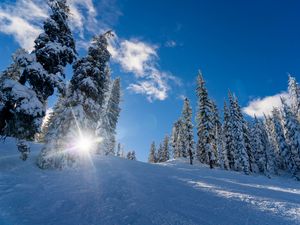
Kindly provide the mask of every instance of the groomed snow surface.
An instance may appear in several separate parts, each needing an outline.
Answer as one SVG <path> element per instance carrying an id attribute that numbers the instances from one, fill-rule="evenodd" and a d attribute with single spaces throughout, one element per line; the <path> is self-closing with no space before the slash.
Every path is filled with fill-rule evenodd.
<path id="1" fill-rule="evenodd" d="M 155 165 L 113 157 L 96 157 L 81 168 L 60 171 L 50 170 L 41 170 L 35 166 L 35 161 L 41 145 L 33 144 L 29 160 L 24 162 L 19 159 L 14 140 L 8 138 L 5 143 L 0 143 L 0 225 L 9 225 L 115 225 L 132 224 L 141 225 L 156 224 L 160 225 L 193 224 L 201 225 L 212 224 L 228 224 L 232 225 L 249 224 L 273 225 L 286 224 L 300 224 L 300 183 L 289 178 L 277 177 L 270 179 L 263 176 L 248 176 L 235 172 L 231 172 L 215 169 L 211 170 L 205 166 L 198 165 L 192 166 L 181 160 Z"/>

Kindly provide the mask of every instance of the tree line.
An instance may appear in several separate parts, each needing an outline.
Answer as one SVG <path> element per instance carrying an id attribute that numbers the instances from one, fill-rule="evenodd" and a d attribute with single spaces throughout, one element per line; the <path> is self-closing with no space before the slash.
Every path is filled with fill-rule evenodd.
<path id="1" fill-rule="evenodd" d="M 185 97 L 181 116 L 174 124 L 169 139 L 167 135 L 157 149 L 154 142 L 151 145 L 148 161 L 151 163 L 164 162 L 172 158 L 194 158 L 201 163 L 208 164 L 210 168 L 219 167 L 225 170 L 241 171 L 246 174 L 257 173 L 262 173 L 269 177 L 287 172 L 291 174 L 294 178 L 299 180 L 300 170 L 300 88 L 295 78 L 289 75 L 288 88 L 288 99 L 281 98 L 282 106 L 278 108 L 274 108 L 270 115 L 266 115 L 262 118 L 249 119 L 245 117 L 239 104 L 238 99 L 232 92 L 228 91 L 228 101 L 224 101 L 223 115 L 222 119 L 215 103 L 209 96 L 202 74 L 199 72 L 197 79 L 196 96 L 197 94 L 197 106 L 195 122 L 197 142 L 194 141 L 194 137 L 192 117 L 192 110 L 189 99 Z"/>

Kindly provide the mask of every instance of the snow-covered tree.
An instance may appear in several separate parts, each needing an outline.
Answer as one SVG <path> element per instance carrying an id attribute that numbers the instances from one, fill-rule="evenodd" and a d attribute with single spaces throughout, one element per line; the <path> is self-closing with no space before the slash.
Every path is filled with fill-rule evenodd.
<path id="1" fill-rule="evenodd" d="M 119 104 L 120 104 L 121 93 L 120 88 L 120 78 L 118 78 L 113 81 L 113 83 L 108 101 L 104 110 L 102 113 L 102 117 L 98 124 L 97 131 L 96 133 L 102 140 L 99 146 L 99 152 L 97 153 L 103 153 L 107 155 L 112 154 L 114 154 L 115 142 L 116 128 L 121 109 L 120 108 Z"/>
<path id="2" fill-rule="evenodd" d="M 121 143 L 118 143 L 117 148 L 116 155 L 117 157 L 121 157 L 121 150 L 122 152 L 121 147 Z"/>
<path id="3" fill-rule="evenodd" d="M 21 84 L 28 82 L 36 93 L 41 102 L 45 103 L 49 96 L 53 95 L 55 87 L 59 92 L 64 93 L 65 90 L 64 85 L 64 68 L 67 64 L 71 64 L 76 57 L 75 42 L 68 24 L 69 9 L 66 0 L 48 0 L 48 3 L 51 9 L 52 13 L 48 19 L 44 23 L 44 33 L 40 34 L 36 40 L 33 52 L 30 55 L 30 57 L 26 56 L 19 57 L 18 59 L 20 63 L 24 68 L 20 81 Z"/>
<path id="4" fill-rule="evenodd" d="M 265 114 L 265 126 L 268 136 L 271 148 L 273 149 L 275 156 L 276 163 L 277 169 L 284 169 L 283 162 L 282 158 L 280 157 L 279 146 L 277 140 L 277 135 L 275 129 L 274 119 L 270 116 L 266 116 Z"/>
<path id="5" fill-rule="evenodd" d="M 234 148 L 233 141 L 234 143 L 233 131 L 232 120 L 230 119 L 230 115 L 229 110 L 226 104 L 226 102 L 224 102 L 224 109 L 223 134 L 224 142 L 223 140 L 224 150 L 225 154 L 226 152 L 228 163 L 229 169 L 234 169 Z"/>
<path id="6" fill-rule="evenodd" d="M 196 116 L 198 141 L 196 149 L 196 155 L 200 162 L 209 164 L 212 169 L 215 159 L 213 148 L 213 132 L 212 111 L 212 107 L 210 99 L 209 99 L 207 90 L 205 86 L 205 82 L 200 71 L 197 77 L 197 87 L 196 92 L 198 99 L 198 106 Z"/>
<path id="7" fill-rule="evenodd" d="M 163 147 L 162 143 L 160 143 L 158 149 L 157 150 L 156 161 L 159 162 L 163 162 Z"/>
<path id="8" fill-rule="evenodd" d="M 21 75 L 22 69 L 21 65 L 17 62 L 17 57 L 25 52 L 21 50 L 16 52 L 13 56 L 13 61 L 12 65 L 8 67 L 5 71 L 1 73 L 0 78 L 0 92 L 1 97 L 0 118 L 1 116 L 0 125 L 0 136 L 12 136 L 21 139 L 33 140 L 33 136 L 39 129 L 43 117 L 45 113 L 44 108 L 42 102 L 38 98 L 36 92 L 29 87 L 23 85 L 18 81 Z"/>
<path id="9" fill-rule="evenodd" d="M 156 163 L 156 149 L 154 140 L 151 144 L 149 155 L 148 160 L 149 163 Z"/>
<path id="10" fill-rule="evenodd" d="M 284 135 L 284 130 L 282 125 L 283 119 L 279 110 L 275 108 L 272 112 L 272 119 L 274 127 L 273 134 L 275 137 L 277 142 L 279 155 L 280 159 L 279 164 L 283 164 L 281 168 L 283 169 L 287 168 L 290 173 L 295 174 L 297 171 L 297 167 L 292 156 L 291 150 L 287 143 L 286 139 Z"/>
<path id="11" fill-rule="evenodd" d="M 261 126 L 262 132 L 262 141 L 264 146 L 265 160 L 266 165 L 265 166 L 265 170 L 264 172 L 268 177 L 273 174 L 277 174 L 278 170 L 277 164 L 276 161 L 276 156 L 274 146 L 273 146 L 269 136 L 266 124 L 268 121 L 264 121 L 266 122 Z"/>
<path id="12" fill-rule="evenodd" d="M 80 151 L 73 145 L 74 141 L 87 137 L 92 139 L 96 139 L 95 134 L 97 123 L 99 119 L 98 114 L 103 109 L 104 93 L 108 78 L 108 63 L 110 55 L 107 49 L 108 44 L 107 39 L 107 33 L 94 38 L 88 50 L 88 55 L 75 62 L 73 66 L 74 73 L 70 83 L 65 97 L 61 97 L 54 109 L 53 115 L 51 119 L 49 128 L 45 138 L 45 145 L 39 158 L 38 165 L 42 168 L 47 168 L 52 167 L 57 168 L 61 168 L 72 165 L 81 155 Z"/>
<path id="13" fill-rule="evenodd" d="M 244 127 L 244 122 L 242 116 L 241 118 L 240 110 L 240 106 L 239 106 L 237 98 L 230 93 L 229 92 L 230 111 L 229 109 L 230 114 L 230 118 L 232 126 L 233 137 L 234 157 L 234 169 L 238 171 L 242 170 L 245 174 L 249 174 L 250 171 L 249 158 L 246 147 L 245 143 L 243 125 Z"/>
<path id="14" fill-rule="evenodd" d="M 257 167 L 258 165 L 259 172 L 264 172 L 265 170 L 266 161 L 265 156 L 265 148 L 264 143 L 262 137 L 262 129 L 263 125 L 261 121 L 255 117 L 254 122 L 252 128 L 251 137 L 252 135 L 252 148 L 254 153 L 254 157 L 256 161 Z"/>
<path id="15" fill-rule="evenodd" d="M 176 158 L 182 157 L 183 147 L 182 143 L 183 143 L 182 125 L 182 121 L 183 120 L 179 119 L 174 124 L 172 131 L 171 140 L 171 144 L 173 152 L 173 157 Z"/>
<path id="16" fill-rule="evenodd" d="M 222 135 L 221 134 L 222 130 L 221 126 L 222 127 L 217 106 L 214 101 L 211 101 L 212 109 L 212 116 L 213 132 L 213 136 L 212 134 L 213 140 L 213 145 L 214 155 L 216 156 L 215 163 L 223 168 L 224 168 L 224 158 L 222 155 L 223 152 L 222 147 L 222 138 L 221 140 Z"/>
<path id="17" fill-rule="evenodd" d="M 252 145 L 251 147 L 251 142 L 250 138 L 251 138 L 249 127 L 247 121 L 245 120 L 240 107 L 238 103 L 238 99 L 234 96 L 234 98 L 236 109 L 237 115 L 239 119 L 240 124 L 241 122 L 243 136 L 243 140 L 247 155 L 249 167 L 249 169 L 251 172 L 255 172 L 257 167 L 253 154 Z"/>
<path id="18" fill-rule="evenodd" d="M 293 113 L 297 116 L 298 120 L 300 119 L 300 89 L 298 84 L 295 78 L 290 75 L 289 74 L 288 85 L 288 89 L 289 97 L 291 104 L 291 109 Z"/>
<path id="19" fill-rule="evenodd" d="M 35 41 L 35 46 L 33 52 L 29 53 L 20 50 L 15 56 L 13 66 L 8 69 L 6 75 L 1 76 L 1 83 L 0 91 L 5 98 L 1 100 L 2 104 L 0 111 L 1 120 L 0 125 L 0 134 L 4 136 L 13 136 L 20 139 L 27 139 L 32 140 L 34 136 L 39 130 L 45 115 L 47 99 L 54 93 L 56 87 L 62 94 L 65 90 L 64 85 L 64 68 L 68 63 L 72 63 L 76 56 L 75 43 L 67 23 L 69 9 L 65 0 L 49 0 L 48 2 L 52 12 L 51 16 L 44 23 L 44 31 Z M 23 146 L 24 144 L 17 146 Z M 26 148 L 29 149 L 28 145 Z"/>
<path id="20" fill-rule="evenodd" d="M 293 162 L 296 166 L 298 172 L 300 169 L 300 124 L 298 120 L 296 119 L 296 115 L 293 113 L 291 109 L 284 100 L 282 100 L 283 108 L 283 125 L 286 139 L 288 146 L 289 146 Z"/>
<path id="21" fill-rule="evenodd" d="M 136 160 L 136 156 L 135 151 L 129 151 L 127 154 L 127 159 L 132 160 Z"/>
<path id="22" fill-rule="evenodd" d="M 189 100 L 186 98 L 185 98 L 183 107 L 182 112 L 181 120 L 182 138 L 182 151 L 183 149 L 182 154 L 183 157 L 187 157 L 191 151 L 193 156 L 194 154 L 194 137 L 193 133 L 192 114 L 192 108 L 191 108 Z"/>
<path id="23" fill-rule="evenodd" d="M 256 164 L 258 167 L 259 172 L 263 173 L 268 177 L 273 174 L 277 174 L 278 168 L 276 160 L 276 154 L 274 148 L 272 145 L 270 137 L 268 134 L 267 125 L 266 126 L 267 120 L 265 123 L 261 120 L 260 120 L 255 117 L 254 124 L 252 130 L 252 146 L 254 153 L 254 157 L 256 161 Z"/>
<path id="24" fill-rule="evenodd" d="M 170 136 L 166 135 L 163 141 L 162 150 L 162 162 L 165 162 L 169 160 L 170 159 L 169 144 L 169 137 Z"/>

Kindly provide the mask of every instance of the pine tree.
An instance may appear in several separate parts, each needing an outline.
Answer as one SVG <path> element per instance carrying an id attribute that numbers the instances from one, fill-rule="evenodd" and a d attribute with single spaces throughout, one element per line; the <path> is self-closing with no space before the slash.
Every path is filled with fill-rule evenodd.
<path id="1" fill-rule="evenodd" d="M 217 107 L 215 103 L 216 102 L 211 101 L 212 109 L 212 119 L 213 129 L 213 133 L 212 138 L 213 136 L 213 145 L 214 155 L 216 156 L 215 163 L 221 167 L 224 168 L 224 162 L 222 154 L 223 150 L 222 149 L 222 144 L 221 144 L 219 139 L 221 136 L 222 129 L 222 125 L 220 121 L 219 114 Z"/>
<path id="2" fill-rule="evenodd" d="M 249 158 L 246 147 L 245 143 L 243 126 L 244 126 L 243 122 L 244 122 L 242 117 L 241 116 L 240 111 L 240 107 L 238 103 L 237 98 L 230 93 L 229 92 L 230 110 L 230 118 L 232 125 L 233 138 L 234 156 L 234 169 L 238 171 L 242 170 L 245 174 L 249 174 L 250 171 Z"/>
<path id="3" fill-rule="evenodd" d="M 120 88 L 120 78 L 117 78 L 113 83 L 110 95 L 108 99 L 108 103 L 107 103 L 103 113 L 102 114 L 103 116 L 99 122 L 96 133 L 102 140 L 99 146 L 99 152 L 97 153 L 104 153 L 105 155 L 114 154 L 115 137 L 116 133 L 116 128 L 121 109 L 120 108 L 119 104 L 120 104 L 121 93 Z"/>
<path id="4" fill-rule="evenodd" d="M 291 109 L 293 113 L 297 116 L 298 120 L 300 119 L 300 91 L 299 86 L 295 78 L 290 75 L 289 74 L 288 88 L 289 98 L 291 102 Z"/>
<path id="5" fill-rule="evenodd" d="M 277 174 L 278 170 L 276 162 L 276 157 L 275 152 L 269 137 L 268 134 L 266 123 L 265 123 L 261 125 L 262 133 L 262 138 L 264 146 L 265 160 L 265 169 L 264 173 L 269 177 L 273 174 Z"/>
<path id="6" fill-rule="evenodd" d="M 196 152 L 196 155 L 200 162 L 209 164 L 212 169 L 214 163 L 215 157 L 213 149 L 213 132 L 212 111 L 212 107 L 211 102 L 209 99 L 207 90 L 205 86 L 205 82 L 200 71 L 197 80 L 197 87 L 196 92 L 198 99 L 198 106 L 196 118 L 197 126 L 197 132 L 198 140 Z"/>
<path id="7" fill-rule="evenodd" d="M 166 135 L 163 141 L 162 152 L 162 162 L 165 162 L 169 160 L 170 159 L 169 148 L 169 139 L 168 135 Z"/>
<path id="8" fill-rule="evenodd" d="M 122 152 L 121 147 L 121 143 L 118 143 L 117 148 L 116 155 L 117 157 L 121 157 L 121 150 Z"/>
<path id="9" fill-rule="evenodd" d="M 191 152 L 193 156 L 194 152 L 194 138 L 193 133 L 192 114 L 192 108 L 191 108 L 189 100 L 186 98 L 185 98 L 183 107 L 182 112 L 182 120 L 181 118 L 182 124 L 182 148 L 182 155 L 183 157 L 187 157 L 189 154 L 189 152 Z"/>
<path id="10" fill-rule="evenodd" d="M 155 143 L 154 140 L 151 144 L 150 151 L 148 159 L 149 164 L 150 163 L 156 163 L 156 150 Z"/>
<path id="11" fill-rule="evenodd" d="M 17 58 L 22 54 L 24 54 L 24 51 L 20 50 L 13 55 L 13 62 L 11 66 L 6 69 L 0 76 L 0 93 L 1 98 L 0 117 L 1 117 L 0 124 L 0 136 L 10 136 L 15 137 L 19 139 L 33 140 L 34 135 L 39 129 L 40 124 L 42 123 L 42 119 L 45 113 L 43 105 L 38 98 L 36 93 L 31 88 L 21 84 L 18 81 L 21 75 L 22 69 L 21 65 L 18 63 Z"/>
<path id="12" fill-rule="evenodd" d="M 67 22 L 69 15 L 69 8 L 65 0 L 49 0 L 48 2 L 52 12 L 51 16 L 44 23 L 44 33 L 40 34 L 36 40 L 33 52 L 28 56 L 23 56 L 18 58 L 19 62 L 23 65 L 24 70 L 20 79 L 21 84 L 28 82 L 36 93 L 41 102 L 45 103 L 49 96 L 53 95 L 55 87 L 63 94 L 65 90 L 64 85 L 64 68 L 67 64 L 71 64 L 76 57 L 75 42 Z"/>
<path id="13" fill-rule="evenodd" d="M 132 154 L 130 150 L 127 154 L 126 158 L 129 160 L 133 159 L 132 158 Z"/>
<path id="14" fill-rule="evenodd" d="M 300 152 L 299 154 L 300 146 L 300 124 L 296 117 L 293 113 L 291 109 L 286 103 L 283 99 L 282 101 L 283 107 L 283 125 L 286 139 L 287 143 L 289 146 L 293 162 L 293 164 L 295 164 L 297 169 L 293 169 L 298 171 L 300 170 Z"/>
<path id="15" fill-rule="evenodd" d="M 252 129 L 252 146 L 254 153 L 254 157 L 256 161 L 256 163 L 258 167 L 259 172 L 265 172 L 266 170 L 265 166 L 266 164 L 265 151 L 265 147 L 263 139 L 262 129 L 263 125 L 262 122 L 255 117 L 254 122 Z"/>
<path id="16" fill-rule="evenodd" d="M 127 159 L 132 160 L 137 160 L 136 157 L 135 151 L 129 151 L 127 154 Z"/>
<path id="17" fill-rule="evenodd" d="M 276 168 L 276 170 L 280 169 L 284 169 L 283 166 L 283 161 L 280 155 L 279 150 L 279 146 L 277 140 L 277 135 L 275 130 L 274 119 L 270 116 L 266 116 L 265 114 L 265 129 L 266 129 L 270 144 L 271 147 L 274 152 Z"/>
<path id="18" fill-rule="evenodd" d="M 158 149 L 157 150 L 157 155 L 156 160 L 159 164 L 159 162 L 163 162 L 163 146 L 160 142 Z"/>
<path id="19" fill-rule="evenodd" d="M 223 169 L 228 169 L 229 167 L 226 149 L 224 145 L 225 134 L 223 132 L 222 124 L 220 120 L 219 113 L 216 105 L 212 100 L 212 119 L 214 128 L 214 132 L 213 137 L 214 137 L 213 141 L 214 153 L 217 157 L 216 158 L 217 164 Z"/>
<path id="20" fill-rule="evenodd" d="M 34 136 L 39 130 L 45 115 L 47 100 L 54 92 L 55 87 L 62 93 L 65 91 L 63 79 L 64 79 L 64 68 L 68 63 L 71 64 L 76 57 L 75 43 L 67 23 L 69 9 L 65 0 L 49 0 L 49 5 L 52 11 L 50 17 L 44 23 L 44 31 L 35 41 L 34 51 L 30 53 L 24 51 L 20 52 L 14 60 L 16 68 L 8 68 L 14 70 L 16 76 L 6 77 L 2 76 L 0 87 L 1 96 L 5 95 L 5 102 L 1 100 L 3 107 L 0 107 L 0 114 L 1 118 L 0 127 L 0 135 L 5 136 L 13 136 L 19 139 L 33 140 Z"/>
<path id="21" fill-rule="evenodd" d="M 84 136 L 91 136 L 95 140 L 95 130 L 97 125 L 99 112 L 102 110 L 103 106 L 105 86 L 109 78 L 107 75 L 107 65 L 110 58 L 110 55 L 107 49 L 108 44 L 107 39 L 107 33 L 94 38 L 88 50 L 88 55 L 75 62 L 73 66 L 74 73 L 69 86 L 65 97 L 62 96 L 54 109 L 54 114 L 51 120 L 49 128 L 45 138 L 45 145 L 39 158 L 38 163 L 39 167 L 44 168 L 54 167 L 55 168 L 61 168 L 73 165 L 81 155 L 76 146 L 69 146 L 75 140 Z"/>
<path id="22" fill-rule="evenodd" d="M 171 140 L 171 144 L 173 151 L 173 157 L 176 158 L 182 157 L 183 148 L 182 145 L 183 141 L 182 128 L 182 121 L 183 120 L 179 119 L 174 124 L 172 131 Z"/>
<path id="23" fill-rule="evenodd" d="M 228 168 L 233 170 L 234 168 L 234 151 L 233 140 L 234 142 L 233 133 L 233 127 L 231 122 L 229 110 L 226 104 L 226 102 L 224 102 L 224 120 L 223 124 L 224 142 L 224 152 L 226 153 L 228 161 Z"/>
<path id="24" fill-rule="evenodd" d="M 278 146 L 278 150 L 280 159 L 279 164 L 282 164 L 281 169 L 285 169 L 287 168 L 290 173 L 295 174 L 297 170 L 297 168 L 293 159 L 291 152 L 291 150 L 287 143 L 286 139 L 284 135 L 284 130 L 282 125 L 283 119 L 278 109 L 274 109 L 272 112 L 272 120 L 274 128 L 273 132 L 276 139 L 276 142 Z"/>

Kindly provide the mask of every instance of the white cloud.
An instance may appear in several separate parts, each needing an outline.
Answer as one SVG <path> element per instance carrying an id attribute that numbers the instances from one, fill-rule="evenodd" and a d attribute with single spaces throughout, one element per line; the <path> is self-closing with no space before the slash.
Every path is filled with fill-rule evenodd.
<path id="1" fill-rule="evenodd" d="M 16 41 L 24 48 L 28 50 L 32 49 L 34 42 L 33 42 L 36 37 L 37 37 L 40 32 L 41 34 L 41 30 L 39 27 L 32 25 L 27 21 L 21 18 L 22 17 L 12 16 L 6 13 L 0 12 L 0 32 L 10 35 L 13 35 Z"/>
<path id="2" fill-rule="evenodd" d="M 122 67 L 125 71 L 132 72 L 139 76 L 145 76 L 146 72 L 146 70 L 153 66 L 150 64 L 152 64 L 157 56 L 156 52 L 155 47 L 139 41 L 133 41 L 125 40 L 120 43 L 119 51 L 114 54 L 113 57 L 115 57 L 120 63 Z"/>
<path id="3" fill-rule="evenodd" d="M 271 96 L 269 96 L 262 98 L 255 99 L 251 101 L 250 101 L 247 107 L 243 108 L 243 112 L 252 117 L 256 116 L 258 117 L 262 117 L 265 115 L 270 115 L 274 107 L 281 107 L 282 103 L 281 102 L 281 98 L 284 98 L 288 100 L 288 93 L 284 92 Z"/>
<path id="4" fill-rule="evenodd" d="M 109 50 L 112 55 L 113 60 L 119 63 L 124 71 L 133 73 L 137 79 L 136 82 L 129 85 L 128 89 L 136 93 L 146 95 L 149 101 L 158 100 L 165 100 L 168 96 L 168 92 L 170 88 L 168 81 L 173 81 L 177 84 L 179 84 L 180 80 L 174 76 L 166 72 L 158 70 L 158 61 L 157 46 L 151 45 L 147 43 L 137 40 L 121 40 L 117 37 L 110 42 Z"/>
<path id="5" fill-rule="evenodd" d="M 176 47 L 177 45 L 177 43 L 173 40 L 169 40 L 165 43 L 165 47 L 172 48 Z"/>
<path id="6" fill-rule="evenodd" d="M 45 0 L 16 0 L 16 3 L 5 3 L 0 6 L 0 32 L 10 35 L 12 35 L 19 45 L 27 50 L 31 50 L 33 47 L 35 38 L 42 32 L 41 28 L 44 20 L 48 17 L 49 13 L 49 8 Z M 70 25 L 71 29 L 76 31 L 79 35 L 81 39 L 84 39 L 84 35 L 85 31 L 96 32 L 97 22 L 96 17 L 97 13 L 92 0 L 69 0 L 70 10 Z M 99 27 L 98 32 L 102 29 Z"/>

